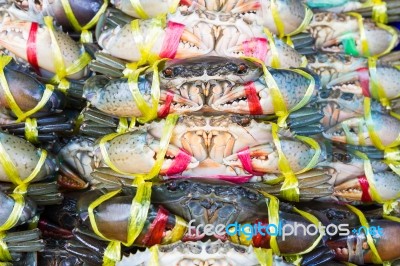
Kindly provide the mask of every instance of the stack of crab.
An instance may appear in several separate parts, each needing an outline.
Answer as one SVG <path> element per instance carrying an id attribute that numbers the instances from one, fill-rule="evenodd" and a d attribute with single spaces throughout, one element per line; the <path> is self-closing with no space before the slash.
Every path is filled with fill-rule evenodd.
<path id="1" fill-rule="evenodd" d="M 399 44 L 399 30 L 387 24 L 400 21 L 400 1 L 240 0 L 136 0 L 34 1 L 0 1 L 0 262 L 5 265 L 331 265 L 389 264 L 400 260 L 400 150 L 400 53 L 391 51 Z M 294 227 L 297 233 L 287 231 Z"/>

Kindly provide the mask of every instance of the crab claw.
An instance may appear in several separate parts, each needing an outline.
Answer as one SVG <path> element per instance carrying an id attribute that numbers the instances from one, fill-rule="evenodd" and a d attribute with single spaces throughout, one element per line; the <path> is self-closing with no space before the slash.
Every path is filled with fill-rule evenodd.
<path id="1" fill-rule="evenodd" d="M 366 239 L 364 230 L 356 228 L 360 232 L 356 235 L 350 235 L 327 241 L 326 243 L 329 248 L 335 252 L 335 258 L 336 260 L 352 262 L 361 265 L 372 263 L 373 253 Z M 369 223 L 370 227 L 369 233 L 370 233 L 372 237 L 379 255 L 383 261 L 391 261 L 400 258 L 400 242 L 397 237 L 400 232 L 400 225 L 399 223 L 387 220 L 376 220 Z M 376 230 L 371 230 L 373 228 Z"/>
<path id="2" fill-rule="evenodd" d="M 361 176 L 357 178 L 353 178 L 334 187 L 333 195 L 343 198 L 350 201 L 372 201 L 372 193 L 371 186 L 365 176 Z M 399 198 L 399 192 L 397 188 L 400 186 L 400 177 L 395 173 L 388 171 L 374 173 L 372 177 L 375 188 L 380 197 L 384 200 L 393 200 Z"/>
<path id="3" fill-rule="evenodd" d="M 108 142 L 106 146 L 107 148 L 109 158 L 111 161 L 120 171 L 128 173 L 137 174 L 149 173 L 153 168 L 156 162 L 158 154 L 160 151 L 160 142 L 151 135 L 143 131 L 139 130 L 134 132 L 121 135 Z M 161 174 L 171 175 L 183 172 L 184 170 L 196 167 L 199 163 L 195 158 L 184 151 L 169 143 L 160 171 Z M 98 166 L 102 165 L 107 166 L 101 153 L 99 148 L 95 150 Z"/>
<path id="4" fill-rule="evenodd" d="M 242 168 L 249 172 L 268 173 L 280 173 L 279 166 L 279 156 L 274 144 L 270 143 L 267 144 L 255 146 L 243 151 L 237 152 L 224 158 L 223 161 L 226 165 Z M 286 157 L 292 170 L 295 172 L 299 171 L 305 168 L 313 156 L 315 151 L 303 142 L 290 140 L 281 140 L 282 150 Z"/>
<path id="5" fill-rule="evenodd" d="M 54 45 L 50 33 L 50 29 L 44 26 L 38 26 L 37 30 L 33 30 L 37 24 L 33 22 L 17 20 L 5 21 L 0 26 L 0 45 L 18 57 L 28 61 L 28 52 L 34 44 L 38 67 L 43 75 L 48 75 L 52 77 L 56 71 L 57 67 L 55 62 L 57 61 L 53 52 L 48 52 L 54 50 Z M 76 63 L 83 51 L 79 45 L 70 37 L 66 34 L 60 31 L 55 30 L 54 34 L 60 49 L 62 52 L 62 58 L 67 68 Z M 73 79 L 80 79 L 87 75 L 87 67 L 66 77 Z M 31 42 L 32 38 L 32 35 L 35 35 L 35 43 Z"/>
<path id="6" fill-rule="evenodd" d="M 327 84 L 327 88 L 338 89 L 344 93 L 350 94 L 349 95 L 345 95 L 342 97 L 347 97 L 352 94 L 361 95 L 368 97 L 372 97 L 376 99 L 379 99 L 376 94 L 373 93 L 373 82 L 370 81 L 369 70 L 366 68 L 362 68 L 355 71 L 351 72 L 341 75 L 337 78 L 332 80 Z M 400 71 L 396 68 L 392 67 L 378 66 L 376 69 L 376 78 L 379 82 L 382 89 L 388 99 L 393 99 L 398 97 L 400 93 L 400 88 L 394 84 L 400 79 Z"/>
<path id="7" fill-rule="evenodd" d="M 335 142 L 366 146 L 371 146 L 375 144 L 371 138 L 364 117 L 354 117 L 341 122 L 322 133 L 324 137 Z M 373 124 L 373 130 L 384 146 L 392 145 L 399 136 L 400 128 L 400 121 L 392 116 L 376 112 L 371 112 L 371 116 Z"/>

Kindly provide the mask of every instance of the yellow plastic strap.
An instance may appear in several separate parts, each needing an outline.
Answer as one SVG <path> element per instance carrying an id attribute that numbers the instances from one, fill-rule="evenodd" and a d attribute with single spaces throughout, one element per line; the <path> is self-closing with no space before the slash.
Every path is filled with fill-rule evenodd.
<path id="1" fill-rule="evenodd" d="M 169 11 L 167 11 L 171 14 L 175 13 L 179 5 L 180 1 L 181 0 L 173 0 L 171 6 L 169 7 Z"/>
<path id="2" fill-rule="evenodd" d="M 56 73 L 56 75 L 51 79 L 50 83 L 60 83 L 60 81 L 69 75 L 76 73 L 80 71 L 87 66 L 91 59 L 90 55 L 86 51 L 81 55 L 78 60 L 77 60 L 67 68 L 66 68 L 62 53 L 55 36 L 55 30 L 53 24 L 53 18 L 47 15 L 44 19 L 44 23 L 46 26 L 48 28 L 52 44 L 52 51 L 54 58 L 54 62 Z"/>
<path id="3" fill-rule="evenodd" d="M 37 124 L 37 120 L 34 118 L 27 118 L 25 122 L 25 137 L 29 142 L 34 143 L 38 143 L 38 135 Z"/>
<path id="4" fill-rule="evenodd" d="M 23 121 L 28 117 L 32 115 L 41 109 L 42 109 L 52 95 L 54 88 L 52 85 L 46 85 L 46 87 L 41 100 L 39 102 L 34 108 L 26 112 L 22 111 L 16 102 L 9 88 L 8 83 L 5 77 L 4 70 L 5 66 L 13 59 L 8 56 L 0 56 L 0 84 L 6 98 L 6 100 L 10 108 L 17 117 L 17 123 Z"/>
<path id="5" fill-rule="evenodd" d="M 145 223 L 147 218 L 150 205 L 151 193 L 151 189 L 152 183 L 148 182 L 143 182 L 138 185 L 136 194 L 132 201 L 129 218 L 127 232 L 127 241 L 123 244 L 128 247 L 132 245 L 143 229 Z M 116 195 L 121 192 L 121 190 L 117 190 L 103 195 L 90 204 L 88 208 L 89 219 L 93 230 L 96 234 L 106 240 L 111 241 L 108 246 L 106 251 L 104 257 L 103 265 L 111 265 L 120 259 L 121 250 L 120 246 L 121 242 L 109 239 L 104 236 L 98 229 L 94 214 L 94 209 L 102 203 L 108 200 Z"/>
<path id="6" fill-rule="evenodd" d="M 128 131 L 128 122 L 127 118 L 121 118 L 120 117 L 119 122 L 116 132 L 117 130 L 117 133 L 124 133 Z"/>
<path id="7" fill-rule="evenodd" d="M 276 0 L 270 0 L 271 13 L 272 13 L 273 18 L 278 34 L 279 38 L 283 38 L 285 36 L 292 36 L 304 31 L 310 22 L 313 16 L 313 14 L 311 10 L 305 5 L 304 4 L 305 12 L 305 16 L 301 24 L 297 29 L 290 33 L 286 34 L 284 32 L 284 24 L 280 16 Z"/>
<path id="8" fill-rule="evenodd" d="M 0 261 L 4 262 L 7 261 L 12 261 L 12 258 L 10 253 L 8 249 L 8 247 L 4 240 L 3 240 L 6 235 L 4 232 L 1 232 L 0 235 Z"/>
<path id="9" fill-rule="evenodd" d="M 274 38 L 271 32 L 266 28 L 264 28 L 264 32 L 266 35 L 271 53 L 272 55 L 271 66 L 274 68 L 280 68 L 281 65 L 279 57 L 279 54 L 277 50 Z"/>
<path id="10" fill-rule="evenodd" d="M 132 6 L 135 11 L 139 17 L 139 18 L 144 19 L 148 19 L 149 17 L 148 15 L 143 8 L 140 0 L 130 0 Z"/>
<path id="11" fill-rule="evenodd" d="M 17 169 L 11 159 L 8 155 L 2 143 L 0 141 L 0 162 L 7 176 L 11 182 L 17 185 L 16 189 L 13 191 L 16 193 L 25 193 L 27 188 L 27 184 L 33 180 L 37 175 L 45 162 L 47 155 L 47 150 L 40 150 L 41 155 L 37 164 L 35 168 L 29 176 L 22 181 L 20 177 Z"/>
<path id="12" fill-rule="evenodd" d="M 149 266 L 150 265 L 155 266 L 159 266 L 159 260 L 158 251 L 159 253 L 158 245 L 153 245 L 155 246 L 150 247 L 151 257 Z"/>
<path id="13" fill-rule="evenodd" d="M 312 223 L 318 228 L 320 222 L 315 216 L 311 214 L 300 210 L 295 207 L 294 206 L 293 210 Z M 290 254 L 295 256 L 299 255 L 302 255 L 311 252 L 319 243 L 323 237 L 323 233 L 321 232 L 320 232 L 318 237 L 315 241 L 310 247 L 305 250 L 295 254 Z"/>
<path id="14" fill-rule="evenodd" d="M 260 266 L 272 266 L 273 264 L 273 256 L 272 249 L 255 248 L 253 249 L 257 259 L 260 264 Z"/>
<path id="15" fill-rule="evenodd" d="M 160 63 L 166 61 L 166 59 L 162 59 L 155 62 L 152 66 L 153 76 L 151 90 L 151 106 L 147 105 L 147 104 L 142 95 L 139 89 L 138 84 L 139 75 L 145 70 L 147 69 L 147 67 L 141 68 L 133 71 L 129 74 L 128 79 L 128 85 L 138 109 L 141 111 L 142 117 L 138 118 L 139 123 L 144 123 L 148 122 L 157 118 L 157 114 L 160 96 L 160 83 L 158 71 L 158 67 Z"/>
<path id="16" fill-rule="evenodd" d="M 299 194 L 298 181 L 294 173 L 290 167 L 289 163 L 287 159 L 282 150 L 280 142 L 278 135 L 278 125 L 271 122 L 272 130 L 272 134 L 273 140 L 279 156 L 278 162 L 279 168 L 285 178 L 281 188 L 281 196 L 287 200 L 299 202 Z"/>
<path id="17" fill-rule="evenodd" d="M 67 92 L 70 86 L 70 82 L 69 81 L 65 79 L 61 79 L 59 83 L 58 82 L 57 90 L 61 91 L 62 92 L 67 95 Z"/>
<path id="18" fill-rule="evenodd" d="M 94 26 L 97 22 L 99 18 L 105 11 L 108 5 L 108 0 L 104 0 L 104 1 L 98 12 L 96 14 L 86 25 L 82 26 L 80 25 L 75 16 L 70 5 L 69 0 L 60 0 L 68 20 L 71 24 L 75 31 L 82 32 L 80 31 L 86 30 L 86 31 Z"/>
<path id="19" fill-rule="evenodd" d="M 10 194 L 9 196 L 14 199 L 14 204 L 13 209 L 6 221 L 0 226 L 0 232 L 6 231 L 10 229 L 16 225 L 19 219 L 20 218 L 25 205 L 25 200 L 22 194 Z"/>
<path id="20" fill-rule="evenodd" d="M 388 148 L 392 148 L 398 146 L 400 143 L 400 133 L 398 136 L 392 143 L 386 146 L 382 144 L 382 142 L 375 130 L 374 125 L 374 121 L 372 120 L 371 109 L 371 98 L 365 96 L 364 101 L 364 109 L 365 121 L 368 131 L 370 137 L 372 142 L 378 149 L 383 150 L 387 149 Z"/>
<path id="21" fill-rule="evenodd" d="M 297 172 L 296 173 L 296 174 L 300 174 L 308 171 L 314 168 L 318 162 L 320 156 L 322 151 L 320 146 L 319 143 L 312 138 L 307 137 L 303 136 L 296 136 L 296 138 L 303 142 L 307 143 L 309 146 L 315 150 L 315 152 L 313 156 L 310 161 L 305 168 Z"/>
<path id="22" fill-rule="evenodd" d="M 156 176 L 159 172 L 162 166 L 163 161 L 171 138 L 174 127 L 179 117 L 179 116 L 175 114 L 171 114 L 166 118 L 162 136 L 160 142 L 160 146 L 154 166 L 148 174 L 132 173 L 123 172 L 116 167 L 112 162 L 108 155 L 107 148 L 106 150 L 105 144 L 109 141 L 122 134 L 120 133 L 115 133 L 104 136 L 100 141 L 99 145 L 102 156 L 104 161 L 110 168 L 116 172 L 124 175 L 131 176 L 138 178 L 143 178 L 141 179 L 147 180 L 151 179 Z"/>
<path id="23" fill-rule="evenodd" d="M 376 57 L 379 57 L 386 54 L 390 53 L 397 45 L 398 35 L 398 31 L 394 28 L 385 24 L 377 23 L 376 24 L 378 27 L 387 31 L 392 35 L 392 38 L 386 50 L 380 54 L 376 55 Z"/>
<path id="24" fill-rule="evenodd" d="M 347 204 L 346 206 L 357 215 L 360 221 L 361 225 L 367 229 L 365 233 L 369 247 L 371 250 L 373 254 L 372 255 L 372 260 L 374 264 L 381 264 L 383 263 L 377 250 L 374 242 L 372 237 L 369 232 L 369 225 L 367 220 L 362 212 L 355 207 Z"/>
<path id="25" fill-rule="evenodd" d="M 379 1 L 375 1 L 378 3 L 374 3 L 373 7 L 372 8 L 372 18 L 375 22 L 380 23 L 387 24 L 388 22 L 387 7 L 385 2 Z"/>
<path id="26" fill-rule="evenodd" d="M 148 63 L 151 64 L 159 60 L 159 56 L 151 51 L 158 37 L 164 28 L 166 23 L 166 16 L 162 15 L 152 19 L 150 28 L 145 36 L 142 34 L 140 26 L 140 20 L 136 19 L 131 22 L 131 28 L 133 33 L 133 37 L 137 46 L 138 46 L 141 55 L 141 59 L 136 63 L 137 67 Z"/>
<path id="27" fill-rule="evenodd" d="M 142 231 L 146 221 L 148 215 L 148 211 L 150 206 L 151 192 L 152 182 L 143 182 L 138 185 L 136 194 L 132 202 L 129 219 L 128 226 L 128 238 L 126 243 L 123 244 L 126 246 L 131 246 Z"/>
<path id="28" fill-rule="evenodd" d="M 185 220 L 179 216 L 176 216 L 175 214 L 175 225 L 173 229 L 171 230 L 170 234 L 163 239 L 161 243 L 162 245 L 167 244 L 174 243 L 180 240 L 181 240 L 181 236 L 186 232 L 187 228 L 187 224 Z"/>
<path id="29" fill-rule="evenodd" d="M 311 98 L 315 89 L 315 80 L 311 75 L 304 71 L 300 69 L 291 69 L 289 70 L 295 72 L 310 80 L 310 83 L 308 87 L 304 96 L 301 101 L 288 111 L 291 112 L 298 110 L 306 105 L 307 105 Z"/>
<path id="30" fill-rule="evenodd" d="M 372 57 L 368 58 L 368 64 L 370 79 L 372 87 L 371 94 L 375 99 L 379 99 L 379 100 L 383 106 L 388 107 L 386 106 L 390 106 L 390 101 L 387 97 L 385 92 L 382 86 L 379 82 L 377 76 L 377 71 L 376 67 L 377 63 L 377 58 L 375 57 Z"/>
<path id="31" fill-rule="evenodd" d="M 273 19 L 277 30 L 278 36 L 280 38 L 282 38 L 284 35 L 284 25 L 280 17 L 279 12 L 277 5 L 276 0 L 270 0 L 270 6 Z"/>
<path id="32" fill-rule="evenodd" d="M 88 214 L 90 223 L 93 230 L 96 234 L 97 235 L 106 240 L 111 241 L 113 240 L 109 239 L 102 234 L 99 230 L 97 226 L 96 219 L 95 221 L 94 209 L 104 202 L 110 199 L 116 195 L 121 192 L 121 190 L 117 190 L 108 193 L 101 196 L 91 203 L 88 207 Z"/>
<path id="33" fill-rule="evenodd" d="M 279 199 L 263 191 L 258 191 L 266 197 L 266 201 L 268 210 L 268 223 L 271 224 L 278 225 L 279 223 Z M 277 241 L 277 234 L 274 234 L 270 236 L 270 246 L 272 250 L 275 254 L 279 256 L 281 254 L 279 248 Z"/>
<path id="34" fill-rule="evenodd" d="M 118 262 L 121 260 L 121 243 L 117 241 L 111 241 L 108 245 L 104 253 L 103 262 L 102 266 L 113 266 Z"/>
<path id="35" fill-rule="evenodd" d="M 387 215 L 385 215 L 381 216 L 385 219 L 393 221 L 398 222 L 400 223 L 400 218 L 398 217 Z"/>
<path id="36" fill-rule="evenodd" d="M 358 24 L 360 36 L 362 49 L 363 53 L 363 56 L 370 56 L 370 53 L 368 43 L 365 32 L 365 30 L 363 22 L 363 18 L 360 14 L 353 12 L 349 12 L 346 14 L 356 17 Z"/>

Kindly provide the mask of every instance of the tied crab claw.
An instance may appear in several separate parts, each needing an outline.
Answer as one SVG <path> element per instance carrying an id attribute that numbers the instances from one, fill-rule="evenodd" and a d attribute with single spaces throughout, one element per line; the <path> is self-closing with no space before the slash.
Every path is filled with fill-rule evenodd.
<path id="1" fill-rule="evenodd" d="M 22 119 L 28 113 L 33 112 L 29 117 L 40 117 L 60 113 L 64 108 L 66 104 L 66 97 L 60 91 L 54 90 L 48 95 L 49 92 L 46 86 L 31 75 L 22 70 L 12 61 L 5 65 L 3 70 L 6 83 L 0 85 L 3 91 L 6 91 L 6 86 L 12 95 L 12 100 L 4 93 L 0 94 L 1 110 L 0 124 L 2 125 L 15 122 L 17 114 L 11 103 L 13 99 L 23 114 Z M 0 57 L 2 64 L 8 61 L 8 57 Z M 35 110 L 38 106 L 39 110 Z M 42 99 L 46 100 L 44 103 Z"/>
<path id="2" fill-rule="evenodd" d="M 355 228 L 356 234 L 350 234 L 346 236 L 339 237 L 335 237 L 332 239 L 327 241 L 326 244 L 335 254 L 335 260 L 350 262 L 360 265 L 374 263 L 373 254 L 372 250 L 367 240 L 364 230 L 356 230 L 359 228 Z M 370 229 L 369 233 L 374 242 L 378 253 L 382 261 L 392 261 L 400 258 L 400 244 L 398 240 L 395 236 L 399 233 L 400 227 L 399 223 L 387 220 L 374 220 L 369 222 Z M 382 229 L 380 230 L 371 230 L 372 227 Z"/>
<path id="3" fill-rule="evenodd" d="M 369 202 L 374 200 L 372 196 L 373 194 L 371 190 L 370 184 L 365 176 L 359 176 L 359 177 L 351 179 L 343 183 L 339 184 L 334 187 L 333 195 L 337 197 L 342 200 L 357 202 Z M 388 171 L 382 171 L 384 172 L 373 173 L 372 177 L 372 181 L 377 192 L 379 196 L 383 201 L 394 200 L 399 197 L 399 193 L 397 189 L 400 185 L 400 177 L 396 173 Z"/>
<path id="4" fill-rule="evenodd" d="M 211 31 L 211 27 L 207 24 L 190 17 L 185 17 L 183 21 L 168 21 L 158 18 L 143 20 L 136 20 L 131 23 L 132 18 L 122 14 L 121 15 L 115 10 L 109 10 L 101 16 L 96 28 L 96 36 L 99 44 L 104 52 L 118 58 L 126 60 L 130 62 L 136 62 L 142 60 L 142 50 L 145 49 L 147 54 L 156 55 L 161 58 L 181 58 L 194 57 L 208 54 L 213 50 L 215 41 Z M 141 38 L 134 38 L 137 34 Z M 193 25 L 189 22 L 194 21 Z"/>
<path id="5" fill-rule="evenodd" d="M 396 118 L 390 115 L 372 111 L 371 114 L 371 118 L 368 126 L 366 117 L 361 116 L 350 118 L 339 123 L 333 126 L 322 133 L 325 138 L 333 141 L 334 142 L 362 146 L 375 146 L 380 149 L 390 146 L 398 146 L 398 141 L 400 129 L 400 121 Z"/>
<path id="6" fill-rule="evenodd" d="M 0 132 L 0 141 L 5 151 L 8 156 L 10 161 L 14 166 L 21 180 L 28 178 L 34 171 L 38 166 L 39 161 L 41 157 L 46 156 L 44 162 L 40 167 L 38 171 L 34 177 L 33 182 L 42 180 L 49 176 L 54 174 L 58 169 L 58 162 L 54 156 L 48 153 L 43 150 L 38 149 L 33 145 L 25 140 L 15 136 Z M 2 165 L 0 168 L 0 181 L 5 182 L 12 182 L 8 176 L 8 171 Z"/>
<path id="7" fill-rule="evenodd" d="M 86 25 L 100 12 L 101 12 L 103 8 L 102 6 L 108 1 L 100 0 L 68 1 L 67 4 L 61 0 L 51 1 L 44 1 L 26 0 L 28 1 L 13 0 L 14 4 L 6 10 L 15 18 L 35 22 L 42 24 L 45 16 L 52 16 L 58 24 L 62 26 L 64 30 L 80 30 L 84 25 L 88 28 Z M 82 26 L 77 28 L 71 22 L 71 17 L 75 18 L 78 24 Z M 72 11 L 70 15 L 66 10 L 65 5 L 69 6 Z"/>
<path id="8" fill-rule="evenodd" d="M 0 45 L 16 56 L 30 63 L 35 71 L 45 77 L 52 78 L 56 72 L 58 78 L 81 79 L 88 75 L 88 69 L 86 66 L 90 58 L 83 48 L 70 37 L 67 34 L 44 25 L 39 25 L 33 22 L 18 20 L 4 21 L 0 26 Z M 57 71 L 61 66 L 60 64 L 64 64 L 65 69 L 74 68 L 72 72 L 60 73 L 61 77 Z"/>
<path id="9" fill-rule="evenodd" d="M 315 13 L 311 22 L 308 27 L 308 32 L 315 41 L 315 49 L 327 52 L 344 53 L 356 56 L 380 56 L 390 52 L 398 43 L 398 33 L 396 29 L 391 27 L 380 24 L 376 24 L 370 20 L 364 19 L 358 13 L 339 14 L 328 12 Z M 300 45 L 311 36 L 303 35 L 298 37 L 293 41 L 296 48 L 300 52 L 309 48 L 310 42 L 306 45 Z M 365 39 L 361 38 L 365 35 Z"/>

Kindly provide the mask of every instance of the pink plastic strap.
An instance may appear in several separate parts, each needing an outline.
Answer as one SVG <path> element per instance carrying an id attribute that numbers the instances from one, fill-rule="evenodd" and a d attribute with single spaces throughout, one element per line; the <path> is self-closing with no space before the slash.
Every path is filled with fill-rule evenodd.
<path id="1" fill-rule="evenodd" d="M 180 39 L 183 33 L 185 26 L 186 25 L 178 23 L 171 21 L 169 21 L 167 25 L 165 36 L 160 54 L 159 53 L 160 58 L 167 58 L 172 59 L 175 57 L 179 44 Z"/>
<path id="2" fill-rule="evenodd" d="M 359 183 L 361 187 L 362 192 L 362 196 L 361 201 L 364 202 L 369 202 L 373 201 L 371 196 L 369 192 L 369 184 L 367 178 L 366 180 L 366 176 L 362 175 L 364 176 L 359 176 L 358 179 Z"/>
<path id="3" fill-rule="evenodd" d="M 170 111 L 170 107 L 173 99 L 173 94 L 171 92 L 167 92 L 167 96 L 164 104 L 161 106 L 159 111 L 158 112 L 158 117 L 160 118 L 164 118 L 168 115 Z"/>
<path id="4" fill-rule="evenodd" d="M 251 163 L 250 150 L 248 146 L 241 151 L 238 152 L 237 155 L 242 164 L 243 168 L 248 172 L 253 175 L 259 176 L 264 174 L 257 172 L 253 171 L 253 167 Z"/>
<path id="5" fill-rule="evenodd" d="M 250 114 L 255 115 L 259 115 L 263 113 L 259 99 L 258 95 L 257 94 L 256 89 L 254 85 L 254 82 L 250 82 L 246 84 L 245 85 L 245 91 L 248 102 L 248 103 Z"/>
<path id="6" fill-rule="evenodd" d="M 367 97 L 371 97 L 369 89 L 369 72 L 368 68 L 362 68 L 357 70 L 359 79 L 360 81 L 363 95 Z"/>
<path id="7" fill-rule="evenodd" d="M 219 175 L 215 176 L 217 179 L 230 182 L 237 184 L 241 184 L 246 183 L 252 178 L 252 175 L 244 176 L 236 176 L 222 175 Z"/>
<path id="8" fill-rule="evenodd" d="M 174 175 L 182 172 L 186 169 L 189 164 L 191 160 L 191 156 L 185 151 L 186 150 L 180 149 L 180 151 L 176 157 L 174 159 L 171 165 L 167 171 L 166 170 L 165 175 Z"/>
<path id="9" fill-rule="evenodd" d="M 267 54 L 268 46 L 268 42 L 266 38 L 255 38 L 255 37 L 248 40 L 247 40 L 242 43 L 245 56 L 254 57 L 260 60 L 265 61 L 266 56 Z"/>

